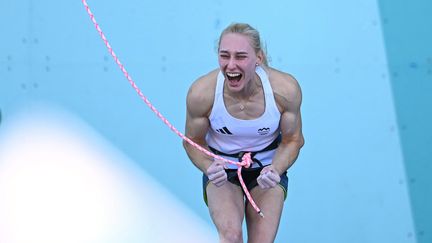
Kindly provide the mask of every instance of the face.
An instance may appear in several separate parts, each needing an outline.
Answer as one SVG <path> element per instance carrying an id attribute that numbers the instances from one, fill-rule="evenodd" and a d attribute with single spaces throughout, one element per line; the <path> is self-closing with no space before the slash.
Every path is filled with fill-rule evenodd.
<path id="1" fill-rule="evenodd" d="M 234 33 L 230 33 L 222 36 L 220 43 L 218 55 L 219 65 L 221 70 L 225 76 L 227 87 L 233 92 L 237 92 L 243 90 L 246 85 L 254 78 L 256 65 L 262 59 L 255 52 L 250 43 L 250 39 L 245 35 Z"/>

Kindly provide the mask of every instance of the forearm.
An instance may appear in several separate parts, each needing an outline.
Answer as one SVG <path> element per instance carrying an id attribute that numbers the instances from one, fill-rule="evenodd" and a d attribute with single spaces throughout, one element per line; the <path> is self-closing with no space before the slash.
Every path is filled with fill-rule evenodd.
<path id="1" fill-rule="evenodd" d="M 287 143 L 281 143 L 278 148 L 272 161 L 272 165 L 275 170 L 281 175 L 282 173 L 286 171 L 293 165 L 297 158 L 299 154 L 300 150 L 303 145 L 303 141 L 297 140 L 293 141 L 291 141 Z"/>
<path id="2" fill-rule="evenodd" d="M 190 144 L 185 141 L 184 140 L 183 145 L 185 150 L 189 158 L 194 165 L 200 170 L 205 174 L 207 170 L 213 161 L 213 158 L 205 154 Z M 208 146 L 204 144 L 199 144 L 199 145 L 208 150 Z"/>

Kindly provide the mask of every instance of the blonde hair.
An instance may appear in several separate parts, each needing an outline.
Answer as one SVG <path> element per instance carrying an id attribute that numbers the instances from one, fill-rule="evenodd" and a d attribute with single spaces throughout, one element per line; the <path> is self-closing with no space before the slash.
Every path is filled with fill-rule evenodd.
<path id="1" fill-rule="evenodd" d="M 267 54 L 265 49 L 263 47 L 260 39 L 260 35 L 258 31 L 254 28 L 248 24 L 244 23 L 233 23 L 231 24 L 225 28 L 220 35 L 218 45 L 218 49 L 219 51 L 220 43 L 222 38 L 225 34 L 234 33 L 240 34 L 245 36 L 249 38 L 250 39 L 250 43 L 256 54 L 257 54 L 262 51 L 263 59 L 263 65 L 268 66 Z"/>

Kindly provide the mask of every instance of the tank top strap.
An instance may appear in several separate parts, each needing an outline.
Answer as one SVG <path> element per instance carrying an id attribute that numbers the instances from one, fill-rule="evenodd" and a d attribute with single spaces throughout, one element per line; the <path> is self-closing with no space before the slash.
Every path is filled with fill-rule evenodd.
<path id="1" fill-rule="evenodd" d="M 265 96 L 266 110 L 274 110 L 275 107 L 277 111 L 277 106 L 275 100 L 273 90 L 270 83 L 268 76 L 268 75 L 264 69 L 260 66 L 257 66 L 256 68 L 256 72 L 257 74 L 260 78 L 262 83 Z"/>
<path id="2" fill-rule="evenodd" d="M 218 76 L 217 74 L 217 79 L 215 91 L 215 97 L 216 97 L 221 94 L 223 94 L 223 90 L 225 77 L 224 76 L 222 72 L 223 71 L 219 71 Z"/>
<path id="3" fill-rule="evenodd" d="M 215 108 L 219 108 L 220 110 L 220 106 L 224 107 L 223 96 L 224 79 L 225 79 L 223 74 L 220 70 L 217 76 L 217 80 L 214 95 L 213 107 L 211 113 L 212 114 Z"/>

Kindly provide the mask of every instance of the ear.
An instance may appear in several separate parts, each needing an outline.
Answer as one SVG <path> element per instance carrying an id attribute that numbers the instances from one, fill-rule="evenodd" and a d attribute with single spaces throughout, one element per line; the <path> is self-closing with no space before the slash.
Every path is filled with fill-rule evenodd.
<path id="1" fill-rule="evenodd" d="M 257 59 L 256 66 L 263 64 L 264 59 L 265 59 L 264 53 L 261 49 L 260 51 L 258 51 L 257 55 L 256 53 Z"/>

